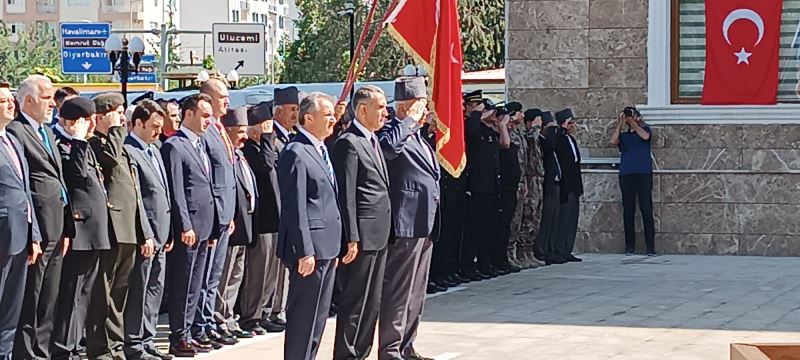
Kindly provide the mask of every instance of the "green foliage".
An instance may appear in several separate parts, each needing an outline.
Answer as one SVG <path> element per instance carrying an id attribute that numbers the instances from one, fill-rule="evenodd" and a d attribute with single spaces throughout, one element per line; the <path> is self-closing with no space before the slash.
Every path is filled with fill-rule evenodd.
<path id="1" fill-rule="evenodd" d="M 298 25 L 299 39 L 293 42 L 283 53 L 286 67 L 281 80 L 290 82 L 344 81 L 350 63 L 349 44 L 349 20 L 347 15 L 337 15 L 337 12 L 343 10 L 346 2 L 356 3 L 355 24 L 355 32 L 356 42 L 369 11 L 362 1 L 342 0 L 298 0 L 298 6 L 302 15 Z M 502 67 L 504 63 L 504 0 L 459 0 L 459 6 L 465 62 L 464 67 L 468 71 Z M 384 31 L 363 72 L 359 76 L 359 80 L 382 80 L 394 78 L 404 66 L 415 61 Z M 390 2 L 389 0 L 381 0 L 373 22 L 377 24 L 383 16 Z"/>
<path id="2" fill-rule="evenodd" d="M 203 59 L 203 65 L 202 63 L 203 68 L 207 69 L 208 70 L 214 70 L 215 68 L 215 63 L 213 55 L 209 54 Z"/>
<path id="3" fill-rule="evenodd" d="M 12 39 L 10 32 L 5 24 L 0 23 L 0 67 L 3 71 L 2 76 L 4 80 L 16 86 L 30 74 L 41 73 L 50 77 L 54 80 L 64 80 L 60 71 L 60 65 L 61 56 L 58 42 L 54 33 L 47 31 L 33 29 L 27 32 L 16 34 Z"/>

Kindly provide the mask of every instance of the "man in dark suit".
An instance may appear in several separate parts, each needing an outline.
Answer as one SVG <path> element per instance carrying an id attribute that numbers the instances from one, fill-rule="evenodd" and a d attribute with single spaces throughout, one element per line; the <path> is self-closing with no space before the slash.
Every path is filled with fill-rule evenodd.
<path id="1" fill-rule="evenodd" d="M 374 132 L 383 128 L 387 113 L 387 102 L 382 89 L 372 86 L 365 86 L 356 91 L 353 101 L 356 118 L 334 143 L 333 161 L 339 187 L 339 201 L 341 205 L 347 251 L 337 272 L 336 290 L 336 305 L 337 321 L 334 354 L 334 359 L 364 359 L 368 357 L 374 341 L 375 329 L 379 314 L 386 258 L 386 249 L 390 235 L 391 221 L 391 207 L 388 172 L 378 139 Z"/>
<path id="2" fill-rule="evenodd" d="M 124 148 L 124 141 L 127 134 L 124 113 L 124 99 L 120 93 L 110 92 L 97 95 L 93 98 L 97 114 L 94 136 L 87 140 L 101 166 L 104 184 L 107 190 L 112 247 L 111 251 L 103 252 L 100 257 L 100 271 L 91 296 L 90 306 L 92 310 L 87 316 L 87 355 L 91 358 L 118 358 L 123 356 L 124 337 L 123 312 L 129 289 L 129 277 L 134 265 L 138 246 L 137 230 L 143 234 L 143 246 L 146 242 L 152 246 L 153 235 L 144 211 L 131 169 L 130 156 Z"/>
<path id="3" fill-rule="evenodd" d="M 229 104 L 229 98 L 227 86 L 220 79 L 211 79 L 201 86 L 200 92 L 209 96 L 213 115 L 210 120 L 211 124 L 202 138 L 211 165 L 212 185 L 216 211 L 216 226 L 211 238 L 217 245 L 210 249 L 206 261 L 206 276 L 208 281 L 201 291 L 201 300 L 191 329 L 194 340 L 202 344 L 208 344 L 218 349 L 224 345 L 232 345 L 236 343 L 236 338 L 229 333 L 217 328 L 214 319 L 214 315 L 219 286 L 227 255 L 229 238 L 235 227 L 233 219 L 235 211 L 236 195 L 236 182 L 234 170 L 234 151 L 232 143 L 220 122 L 221 117 L 227 113 Z"/>
<path id="4" fill-rule="evenodd" d="M 558 239 L 558 231 L 559 215 L 561 201 L 560 188 L 562 176 L 561 166 L 555 149 L 560 146 L 563 138 L 561 130 L 550 111 L 541 112 L 542 129 L 538 137 L 538 142 L 542 152 L 542 159 L 544 174 L 542 189 L 542 208 L 539 234 L 536 240 L 537 246 L 546 265 L 561 264 L 566 262 L 554 254 L 554 247 Z"/>
<path id="5" fill-rule="evenodd" d="M 249 331 L 242 329 L 234 313 L 234 308 L 238 297 L 244 274 L 246 248 L 253 243 L 253 219 L 257 205 L 256 180 L 240 149 L 247 137 L 248 115 L 248 106 L 243 106 L 228 110 L 227 114 L 222 117 L 221 122 L 235 150 L 235 160 L 234 165 L 237 188 L 234 219 L 235 229 L 230 238 L 227 254 L 218 290 L 214 317 L 220 331 L 232 333 L 236 338 L 250 338 L 254 335 Z"/>
<path id="6" fill-rule="evenodd" d="M 440 197 L 439 183 L 440 171 L 435 152 L 424 139 L 420 131 L 427 115 L 427 96 L 423 77 L 402 77 L 395 82 L 395 97 L 398 117 L 389 122 L 379 133 L 380 142 L 388 163 L 393 220 L 394 242 L 389 245 L 379 321 L 380 345 L 379 358 L 383 360 L 394 359 L 423 359 L 412 346 L 421 317 L 428 280 L 432 249 L 432 235 Z"/>
<path id="7" fill-rule="evenodd" d="M 554 252 L 559 259 L 569 262 L 581 262 L 582 260 L 572 254 L 576 237 L 579 218 L 580 204 L 580 198 L 583 193 L 583 187 L 581 171 L 581 159 L 580 150 L 574 135 L 577 130 L 577 125 L 573 117 L 572 109 L 566 109 L 556 113 L 556 120 L 562 129 L 562 139 L 556 150 L 557 155 L 562 168 L 562 175 L 560 191 L 561 201 L 558 227 L 559 233 Z"/>
<path id="8" fill-rule="evenodd" d="M 283 267 L 276 255 L 276 251 L 280 204 L 280 198 L 275 167 L 279 155 L 274 145 L 275 135 L 273 128 L 272 102 L 264 102 L 248 109 L 248 137 L 243 146 L 242 151 L 256 178 L 258 196 L 256 214 L 257 221 L 253 230 L 256 236 L 255 243 L 246 249 L 244 282 L 241 289 L 240 302 L 240 324 L 244 329 L 260 335 L 270 332 L 282 332 L 286 327 L 270 320 L 271 310 L 268 306 L 269 299 L 276 293 L 279 272 Z"/>
<path id="9" fill-rule="evenodd" d="M 333 167 L 323 142 L 332 133 L 335 121 L 332 98 L 321 93 L 312 93 L 301 103 L 299 116 L 300 132 L 284 150 L 278 161 L 278 174 L 281 196 L 281 220 L 279 230 L 277 255 L 289 269 L 290 276 L 287 312 L 287 323 L 283 358 L 295 360 L 315 360 L 330 307 L 335 277 L 337 258 L 340 254 L 342 238 L 342 227 L 337 198 L 337 187 Z"/>
<path id="10" fill-rule="evenodd" d="M 74 236 L 74 225 L 68 205 L 69 200 L 62 174 L 62 165 L 52 130 L 46 125 L 50 121 L 55 103 L 53 99 L 54 90 L 49 78 L 34 74 L 22 82 L 18 89 L 17 96 L 21 108 L 19 116 L 7 127 L 7 131 L 15 136 L 24 149 L 24 156 L 28 163 L 33 204 L 42 238 L 41 248 L 43 252 L 40 260 L 29 266 L 26 282 L 24 300 L 14 344 L 14 359 L 50 358 L 49 349 L 61 276 L 64 255 L 69 247 L 69 239 Z"/>
<path id="11" fill-rule="evenodd" d="M 15 335 L 23 302 L 24 288 L 28 265 L 34 264 L 41 253 L 41 238 L 31 196 L 28 165 L 25 159 L 23 150 L 17 139 L 6 131 L 6 126 L 14 119 L 15 105 L 13 96 L 7 84 L 0 84 L 0 191 L 3 195 L 0 199 L 1 214 L 0 219 L 0 239 L 4 239 L 0 244 L 0 308 L 4 309 L 0 315 L 0 359 L 11 359 Z"/>
<path id="12" fill-rule="evenodd" d="M 274 89 L 273 97 L 274 115 L 274 126 L 275 130 L 274 143 L 278 154 L 281 153 L 286 144 L 288 144 L 297 133 L 296 125 L 298 121 L 298 116 L 300 100 L 300 93 L 297 88 L 293 86 L 281 89 L 279 88 Z M 285 310 L 285 303 L 286 296 L 285 291 L 287 284 L 287 270 L 283 265 L 279 266 L 277 276 L 278 280 L 276 289 L 268 304 L 271 313 L 268 318 L 268 322 L 263 322 L 261 326 L 268 327 L 276 325 L 285 327 L 286 323 L 282 316 Z"/>
<path id="13" fill-rule="evenodd" d="M 100 274 L 100 258 L 106 255 L 111 250 L 108 197 L 103 182 L 103 176 L 100 163 L 87 141 L 96 111 L 94 102 L 81 96 L 67 101 L 62 106 L 60 116 L 64 121 L 63 133 L 57 133 L 57 146 L 64 165 L 64 176 L 69 192 L 76 233 L 70 245 L 70 251 L 65 258 L 60 287 L 55 324 L 51 346 L 51 355 L 53 359 L 79 359 L 83 348 L 80 344 L 89 309 L 91 294 L 97 278 Z"/>
<path id="14" fill-rule="evenodd" d="M 173 242 L 170 225 L 171 208 L 167 172 L 160 154 L 154 144 L 159 140 L 162 125 L 166 117 L 163 109 L 154 102 L 147 100 L 138 104 L 132 115 L 131 122 L 132 126 L 130 134 L 125 139 L 125 149 L 131 158 L 131 165 L 147 217 L 139 221 L 147 221 L 146 225 L 137 223 L 137 238 L 142 240 L 130 278 L 130 286 L 124 313 L 125 335 L 125 345 L 124 352 L 127 359 L 149 359 L 153 357 L 164 360 L 172 359 L 171 355 L 161 353 L 156 347 L 154 341 L 158 316 L 164 288 L 166 269 L 166 253 L 170 252 Z M 145 239 L 142 229 L 148 226 L 153 231 L 153 239 Z"/>
<path id="15" fill-rule="evenodd" d="M 184 120 L 178 132 L 164 143 L 161 149 L 170 186 L 169 190 L 172 195 L 172 222 L 173 234 L 177 240 L 168 260 L 170 291 L 169 297 L 170 353 L 181 357 L 194 356 L 198 352 L 209 352 L 212 347 L 193 340 L 189 331 L 194 320 L 200 299 L 200 290 L 207 282 L 204 272 L 208 249 L 214 241 L 210 240 L 216 224 L 211 165 L 201 137 L 211 125 L 209 120 L 213 115 L 210 96 L 203 94 L 195 94 L 185 100 L 182 107 L 182 116 Z"/>

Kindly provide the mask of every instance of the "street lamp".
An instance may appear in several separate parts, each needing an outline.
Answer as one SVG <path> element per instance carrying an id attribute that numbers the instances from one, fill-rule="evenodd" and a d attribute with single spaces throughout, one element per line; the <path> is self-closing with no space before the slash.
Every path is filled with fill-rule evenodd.
<path id="1" fill-rule="evenodd" d="M 129 74 L 133 72 L 134 74 L 138 73 L 138 67 L 141 61 L 141 57 L 146 49 L 143 40 L 139 37 L 133 37 L 129 40 L 125 38 L 120 38 L 117 34 L 113 34 L 106 40 L 105 49 L 108 54 L 112 67 L 112 73 L 119 72 L 121 86 L 121 90 L 124 100 L 124 107 L 127 107 L 127 86 Z M 133 66 L 131 66 L 131 58 L 132 56 Z"/>
<path id="2" fill-rule="evenodd" d="M 347 2 L 344 6 L 344 10 L 343 14 L 347 15 L 349 18 L 350 54 L 351 63 L 355 55 L 355 41 L 354 34 L 355 30 L 354 25 L 354 17 L 355 7 L 353 2 Z M 350 91 L 350 100 L 352 100 L 354 93 L 355 86 L 351 86 Z"/>

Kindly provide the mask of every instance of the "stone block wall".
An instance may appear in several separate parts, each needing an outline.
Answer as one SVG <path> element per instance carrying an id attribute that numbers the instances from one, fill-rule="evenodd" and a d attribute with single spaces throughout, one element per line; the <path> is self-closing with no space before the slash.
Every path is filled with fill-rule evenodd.
<path id="1" fill-rule="evenodd" d="M 654 182 L 657 251 L 663 253 L 739 255 L 800 256 L 800 125 L 711 125 L 699 123 L 695 125 L 654 124 L 653 159 L 657 171 Z M 618 151 L 607 143 L 618 112 L 626 105 L 647 103 L 647 32 L 648 0 L 507 0 L 507 59 L 506 66 L 508 97 L 528 106 L 557 111 L 565 107 L 573 107 L 580 124 L 578 140 L 591 157 L 618 156 Z M 607 170 L 586 170 L 584 177 L 586 192 L 582 205 L 576 250 L 590 252 L 621 253 L 624 249 L 621 199 L 616 172 Z M 638 241 L 643 243 L 640 223 Z"/>

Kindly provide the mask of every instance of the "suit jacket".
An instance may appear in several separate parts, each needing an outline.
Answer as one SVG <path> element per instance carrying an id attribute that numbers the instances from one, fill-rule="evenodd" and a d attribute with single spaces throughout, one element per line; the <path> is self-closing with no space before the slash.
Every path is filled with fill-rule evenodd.
<path id="1" fill-rule="evenodd" d="M 133 244 L 142 243 L 144 239 L 153 239 L 153 233 L 146 218 L 146 213 L 142 203 L 138 186 L 135 181 L 135 175 L 131 166 L 131 159 L 124 147 L 124 142 L 128 131 L 120 125 L 109 129 L 108 134 L 95 133 L 88 141 L 100 163 L 107 192 L 111 225 L 113 229 L 114 240 L 121 244 Z M 137 231 L 143 232 L 143 239 L 137 236 Z"/>
<path id="2" fill-rule="evenodd" d="M 251 169 L 256 177 L 258 195 L 257 220 L 257 228 L 253 230 L 260 234 L 264 234 L 277 233 L 280 216 L 280 195 L 277 177 L 276 166 L 278 156 L 278 152 L 274 144 L 275 133 L 270 134 L 263 134 L 259 143 L 249 139 L 244 144 L 242 151 Z"/>
<path id="3" fill-rule="evenodd" d="M 359 243 L 360 250 L 371 251 L 381 250 L 387 246 L 390 234 L 391 224 L 391 200 L 389 194 L 389 182 L 388 171 L 385 166 L 386 161 L 381 153 L 377 158 L 369 139 L 356 125 L 350 125 L 334 143 L 333 152 L 333 163 L 339 188 L 339 200 L 344 228 L 345 241 Z"/>
<path id="4" fill-rule="evenodd" d="M 174 235 L 177 239 L 183 231 L 194 230 L 199 241 L 205 241 L 210 239 L 217 220 L 215 213 L 215 199 L 213 194 L 211 174 L 206 174 L 200 153 L 181 130 L 176 135 L 171 137 L 162 146 L 161 150 L 170 186 L 170 192 L 172 196 L 172 222 Z"/>
<path id="5" fill-rule="evenodd" d="M 329 177 L 327 168 L 324 161 L 310 140 L 300 132 L 286 147 L 279 157 L 278 166 L 278 176 L 281 198 L 281 218 L 278 236 L 277 255 L 288 266 L 294 265 L 298 259 L 308 256 L 314 256 L 319 260 L 329 260 L 338 257 L 342 248 L 342 222 L 337 201 L 336 186 Z"/>
<path id="6" fill-rule="evenodd" d="M 21 114 L 7 126 L 7 131 L 16 138 L 24 150 L 24 156 L 28 166 L 30 186 L 33 203 L 33 207 L 39 226 L 39 231 L 44 242 L 60 240 L 63 236 L 71 238 L 75 235 L 74 222 L 71 215 L 71 211 L 62 198 L 62 189 L 67 190 L 62 173 L 62 165 L 55 138 L 51 129 L 44 125 L 44 129 L 53 150 L 52 154 L 48 152 L 34 129 Z"/>
<path id="7" fill-rule="evenodd" d="M 420 142 L 413 137 L 420 127 L 413 119 L 409 118 L 402 121 L 396 118 L 388 122 L 380 132 L 379 137 L 385 157 L 388 162 L 390 188 L 392 207 L 394 236 L 399 237 L 420 238 L 432 235 L 440 198 L 440 191 L 438 182 L 440 178 L 440 168 L 435 159 L 435 153 L 426 141 Z M 429 151 L 434 156 L 433 161 L 429 161 L 424 151 Z"/>
<path id="8" fill-rule="evenodd" d="M 240 149 L 236 149 L 236 157 L 235 170 L 237 183 L 236 211 L 234 216 L 235 230 L 231 236 L 229 242 L 229 246 L 239 246 L 250 245 L 255 239 L 253 232 L 253 220 L 256 215 L 258 193 L 256 186 L 256 179 L 251 168 L 250 172 L 245 172 L 244 167 L 250 168 Z M 251 212 L 251 198 L 255 205 Z M 250 177 L 250 184 L 245 179 L 246 175 Z"/>
<path id="9" fill-rule="evenodd" d="M 228 225 L 233 219 L 235 211 L 236 197 L 236 181 L 234 167 L 229 157 L 227 148 L 222 138 L 222 134 L 218 130 L 215 125 L 211 125 L 202 137 L 203 142 L 210 161 L 212 174 L 212 187 L 217 210 L 217 220 L 219 225 Z"/>
<path id="10" fill-rule="evenodd" d="M 63 134 L 58 133 L 56 137 L 56 142 L 64 167 L 64 177 L 67 185 L 75 227 L 75 235 L 71 242 L 71 249 L 83 251 L 111 249 L 112 242 L 110 236 L 109 210 L 110 206 L 103 183 L 103 175 L 101 171 L 99 162 L 87 141 L 69 139 Z"/>
<path id="11" fill-rule="evenodd" d="M 556 179 L 559 173 L 561 172 L 560 163 L 557 158 L 556 149 L 561 144 L 563 137 L 561 134 L 561 130 L 557 127 L 551 127 L 542 130 L 538 138 L 539 145 L 542 151 L 542 158 L 544 173 L 544 181 L 543 186 L 548 187 L 557 182 Z"/>
<path id="12" fill-rule="evenodd" d="M 579 196 L 583 194 L 583 187 L 581 170 L 580 165 L 581 161 L 580 152 L 577 142 L 573 137 L 565 132 L 560 131 L 562 137 L 558 145 L 555 150 L 561 167 L 562 173 L 561 185 L 560 189 L 562 202 L 567 201 L 567 197 L 569 193 L 573 193 Z M 572 147 L 574 145 L 574 154 Z"/>
<path id="13" fill-rule="evenodd" d="M 278 154 L 280 154 L 288 143 L 292 142 L 291 141 L 292 134 L 285 135 L 276 127 L 273 132 L 273 143 Z M 294 131 L 294 129 L 286 129 L 289 130 Z"/>
<path id="14" fill-rule="evenodd" d="M 158 168 L 153 164 L 141 143 L 128 135 L 125 139 L 124 146 L 131 159 L 131 166 L 136 176 L 137 185 L 146 217 L 140 220 L 145 222 L 137 224 L 137 235 L 140 242 L 147 239 L 145 230 L 149 228 L 152 233 L 152 237 L 158 249 L 172 240 L 171 229 L 171 208 L 169 184 L 167 180 L 168 172 L 165 167 L 159 151 L 155 146 L 151 145 L 152 152 L 158 163 Z"/>
<path id="15" fill-rule="evenodd" d="M 31 195 L 28 166 L 23 154 L 23 149 L 15 137 L 9 133 L 5 133 L 16 153 L 12 154 L 7 151 L 5 146 L 0 143 L 0 195 L 0 239 L 4 239 L 0 244 L 0 259 L 12 255 L 20 254 L 31 243 L 41 243 L 41 236 L 36 215 L 28 213 L 34 211 L 33 201 Z M 17 157 L 23 177 L 19 176 L 13 161 L 13 157 Z M 30 215 L 31 222 L 28 221 Z"/>

